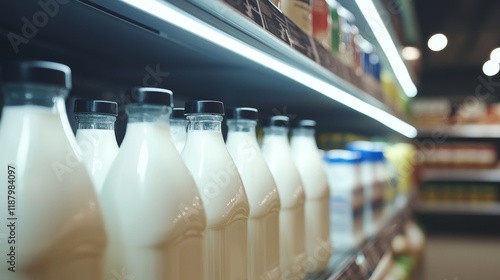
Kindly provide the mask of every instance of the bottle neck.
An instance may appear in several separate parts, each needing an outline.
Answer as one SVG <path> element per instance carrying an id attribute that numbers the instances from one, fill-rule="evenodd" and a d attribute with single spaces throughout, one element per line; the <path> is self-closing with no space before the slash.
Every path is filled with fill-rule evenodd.
<path id="1" fill-rule="evenodd" d="M 18 106 L 31 105 L 49 108 L 55 113 L 65 113 L 65 99 L 68 94 L 68 90 L 61 87 L 32 84 L 7 84 L 3 86 L 4 98 L 4 106 Z"/>
<path id="2" fill-rule="evenodd" d="M 204 114 L 197 114 L 193 115 L 187 116 L 188 123 L 188 127 L 187 132 L 189 133 L 195 131 L 210 131 L 221 132 L 221 123 L 223 119 L 222 115 Z"/>
<path id="3" fill-rule="evenodd" d="M 228 130 L 228 134 L 229 133 L 235 132 L 246 133 L 255 137 L 256 134 L 255 134 L 257 122 L 254 120 L 236 120 L 232 119 L 227 121 Z"/>
<path id="4" fill-rule="evenodd" d="M 171 112 L 172 112 L 172 108 L 167 106 L 159 105 L 130 104 L 126 106 L 126 111 L 128 118 L 128 123 L 163 123 L 168 125 Z"/>
<path id="5" fill-rule="evenodd" d="M 272 126 L 268 126 L 270 127 L 266 127 L 262 130 L 264 130 L 264 136 L 280 136 L 287 137 L 288 135 L 288 128 L 286 127 Z"/>
<path id="6" fill-rule="evenodd" d="M 110 130 L 114 130 L 114 125 L 116 120 L 115 116 L 106 115 L 90 114 L 82 114 L 78 113 L 77 115 L 76 113 L 76 119 L 78 122 L 78 129 L 91 129 Z"/>
<path id="7" fill-rule="evenodd" d="M 186 128 L 188 124 L 188 121 L 185 119 L 170 119 L 170 123 L 171 127 L 181 127 Z"/>
<path id="8" fill-rule="evenodd" d="M 315 136 L 315 130 L 311 128 L 296 128 L 292 130 L 292 136 L 300 136 L 314 138 Z"/>

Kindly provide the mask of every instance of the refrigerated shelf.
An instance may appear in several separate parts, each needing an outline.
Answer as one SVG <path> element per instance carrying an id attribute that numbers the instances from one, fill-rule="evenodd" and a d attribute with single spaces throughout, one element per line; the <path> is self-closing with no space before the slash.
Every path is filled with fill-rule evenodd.
<path id="1" fill-rule="evenodd" d="M 1 61 L 16 59 L 41 59 L 57 61 L 69 65 L 74 71 L 74 87 L 73 96 L 95 97 L 116 100 L 124 90 L 137 85 L 152 85 L 168 87 L 173 90 L 176 100 L 183 101 L 190 99 L 221 99 L 229 106 L 251 106 L 259 108 L 264 114 L 283 114 L 317 119 L 319 131 L 348 131 L 370 136 L 395 136 L 394 129 L 409 137 L 416 135 L 416 129 L 394 114 L 389 107 L 280 41 L 232 10 L 224 10 L 223 15 L 215 15 L 189 1 L 180 0 L 158 1 L 122 1 L 88 0 L 70 1 L 66 4 L 60 4 L 59 10 L 25 42 L 13 45 L 8 34 L 23 35 L 26 17 L 29 21 L 42 9 L 36 1 L 21 0 L 12 5 L 7 2 L 0 3 L 0 33 Z M 331 121 L 341 119 L 350 121 Z"/>
<path id="2" fill-rule="evenodd" d="M 415 206 L 416 198 L 416 193 L 409 196 L 399 196 L 396 198 L 393 210 L 385 212 L 381 217 L 374 222 L 374 230 L 371 235 L 367 235 L 357 246 L 341 249 L 336 249 L 335 244 L 332 257 L 327 270 L 318 274 L 309 275 L 308 280 L 321 280 L 368 279 L 372 276 L 376 276 L 380 274 L 386 264 L 387 259 L 386 255 L 391 251 L 392 241 L 396 235 L 401 234 L 404 230 L 403 226 L 411 219 L 411 214 Z"/>

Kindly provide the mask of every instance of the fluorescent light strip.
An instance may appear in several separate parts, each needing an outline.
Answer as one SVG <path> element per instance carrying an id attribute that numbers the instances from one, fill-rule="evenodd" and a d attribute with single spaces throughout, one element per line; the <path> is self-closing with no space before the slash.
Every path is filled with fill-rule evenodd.
<path id="1" fill-rule="evenodd" d="M 416 96 L 417 92 L 417 88 L 413 82 L 409 73 L 400 55 L 398 50 L 393 41 L 375 6 L 371 0 L 355 0 L 358 6 L 366 20 L 379 44 L 387 57 L 394 73 L 404 91 L 407 96 L 412 97 Z"/>
<path id="2" fill-rule="evenodd" d="M 266 53 L 252 47 L 240 41 L 186 13 L 166 2 L 153 0 L 125 0 L 123 1 L 135 7 L 196 35 L 205 39 L 230 51 L 238 54 L 263 66 L 269 68 L 294 80 L 320 93 L 345 105 L 380 122 L 390 128 L 410 138 L 416 137 L 418 131 L 412 126 L 384 111 L 357 98 L 342 90 L 307 73 L 291 66 Z"/>

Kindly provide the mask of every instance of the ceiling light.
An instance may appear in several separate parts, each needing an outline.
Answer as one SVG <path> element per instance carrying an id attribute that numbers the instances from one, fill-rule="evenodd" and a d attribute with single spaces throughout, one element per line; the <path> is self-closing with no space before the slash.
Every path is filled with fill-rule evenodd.
<path id="1" fill-rule="evenodd" d="M 483 65 L 482 69 L 484 74 L 488 76 L 493 76 L 497 74 L 500 70 L 500 65 L 499 63 L 492 60 L 487 60 Z"/>
<path id="2" fill-rule="evenodd" d="M 410 97 L 414 97 L 417 93 L 417 89 L 411 78 L 409 72 L 399 54 L 399 52 L 377 10 L 372 1 L 366 0 L 356 0 L 356 2 L 377 40 L 389 62 L 394 74 L 399 82 L 405 94 Z"/>
<path id="3" fill-rule="evenodd" d="M 500 48 L 497 48 L 493 50 L 490 55 L 490 59 L 495 62 L 500 63 Z"/>
<path id="4" fill-rule="evenodd" d="M 448 41 L 446 36 L 444 34 L 438 33 L 439 34 L 435 34 L 429 38 L 428 43 L 428 47 L 433 51 L 440 51 L 444 49 L 447 45 Z"/>
<path id="5" fill-rule="evenodd" d="M 420 58 L 420 51 L 418 48 L 410 46 L 407 46 L 403 48 L 402 53 L 402 57 L 406 60 L 416 60 Z"/>
<path id="6" fill-rule="evenodd" d="M 322 80 L 296 67 L 290 65 L 265 52 L 246 44 L 235 38 L 183 11 L 169 3 L 164 1 L 146 0 L 125 0 L 123 1 L 137 8 L 157 17 L 178 27 L 194 34 L 210 42 L 257 63 L 287 77 L 361 113 L 376 120 L 397 132 L 407 137 L 412 138 L 416 137 L 417 133 L 416 128 L 385 111 L 366 102 L 333 85 Z"/>

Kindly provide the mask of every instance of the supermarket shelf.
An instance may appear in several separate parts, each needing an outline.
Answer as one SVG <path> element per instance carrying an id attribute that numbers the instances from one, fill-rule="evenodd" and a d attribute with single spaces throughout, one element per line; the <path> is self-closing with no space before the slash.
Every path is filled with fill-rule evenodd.
<path id="1" fill-rule="evenodd" d="M 245 42 L 255 47 L 259 48 L 267 53 L 273 53 L 274 56 L 302 70 L 306 70 L 310 74 L 316 77 L 321 77 L 323 80 L 349 92 L 354 96 L 362 99 L 379 108 L 389 111 L 392 111 L 374 96 L 377 93 L 369 94 L 363 90 L 363 81 L 348 67 L 337 57 L 332 55 L 331 52 L 325 49 L 314 41 L 311 37 L 300 37 L 290 34 L 283 39 L 277 37 L 263 27 L 264 23 L 257 24 L 250 18 L 234 10 L 241 5 L 239 1 L 226 1 L 232 3 L 235 7 L 230 6 L 222 0 L 217 1 L 195 0 L 188 0 L 204 10 L 250 36 L 253 39 Z M 260 10 L 265 9 L 262 4 L 268 2 L 268 0 L 262 0 L 260 6 Z M 261 42 L 264 46 L 255 45 L 255 39 Z M 369 88 L 365 90 L 373 90 L 373 85 Z M 254 20 L 260 20 L 260 18 Z"/>
<path id="2" fill-rule="evenodd" d="M 370 236 L 366 236 L 359 245 L 351 248 L 336 248 L 334 243 L 333 255 L 330 261 L 328 269 L 323 272 L 308 276 L 308 280 L 318 280 L 363 279 L 370 279 L 370 277 L 377 277 L 387 264 L 388 253 L 392 242 L 392 239 L 403 231 L 403 225 L 410 219 L 416 196 L 413 195 L 408 197 L 399 196 L 395 203 L 393 211 L 386 211 L 378 220 L 374 221 L 374 231 Z"/>
<path id="3" fill-rule="evenodd" d="M 420 202 L 417 207 L 417 212 L 424 214 L 446 214 L 469 215 L 500 215 L 500 203 L 478 203 L 456 202 L 444 202 L 440 203 L 434 202 Z"/>
<path id="4" fill-rule="evenodd" d="M 200 22 L 219 33 L 223 33 L 235 38 L 249 48 L 256 50 L 308 74 L 312 77 L 349 94 L 348 100 L 354 97 L 388 113 L 387 118 L 379 122 L 320 93 L 317 83 L 306 85 L 286 74 L 271 69 L 270 65 L 262 65 L 238 53 L 230 46 L 208 40 L 197 35 L 187 26 L 176 25 L 165 19 L 176 18 L 174 13 L 166 13 L 161 17 L 136 8 L 123 1 L 91 0 L 70 1 L 66 4 L 61 4 L 56 15 L 48 17 L 48 22 L 36 30 L 35 35 L 30 34 L 30 39 L 19 44 L 17 53 L 7 36 L 13 33 L 21 36 L 26 29 L 24 17 L 29 20 L 42 9 L 36 1 L 20 0 L 14 6 L 4 1 L 0 3 L 0 49 L 0 62 L 15 59 L 43 59 L 59 61 L 70 66 L 74 74 L 74 85 L 73 96 L 95 97 L 118 100 L 123 91 L 137 85 L 152 85 L 168 87 L 174 91 L 176 102 L 196 98 L 219 99 L 224 100 L 227 106 L 245 105 L 258 107 L 264 114 L 282 114 L 318 119 L 318 131 L 347 131 L 366 135 L 393 136 L 399 135 L 385 125 L 394 121 L 392 111 L 381 102 L 280 41 L 219 1 L 197 1 L 173 0 L 154 2 L 167 10 L 176 12 L 187 18 Z M 211 10 L 199 7 L 200 2 L 214 4 Z M 336 119 L 347 119 L 350 121 L 331 121 Z M 134 1 L 140 3 L 147 1 Z"/>
<path id="5" fill-rule="evenodd" d="M 500 167 L 485 169 L 475 169 L 453 168 L 423 168 L 421 175 L 423 181 L 452 181 L 475 182 L 500 182 Z"/>
<path id="6" fill-rule="evenodd" d="M 423 126 L 418 127 L 418 137 L 435 137 L 441 139 L 444 137 L 471 138 L 500 138 L 500 124 L 458 124 L 456 125 L 445 125 Z"/>

